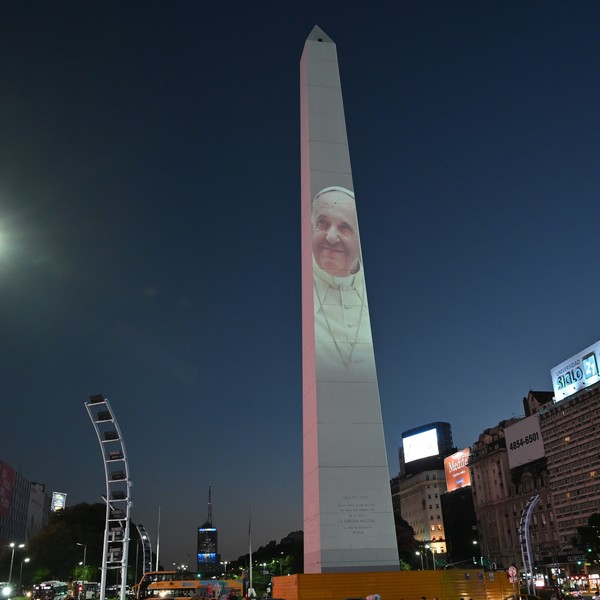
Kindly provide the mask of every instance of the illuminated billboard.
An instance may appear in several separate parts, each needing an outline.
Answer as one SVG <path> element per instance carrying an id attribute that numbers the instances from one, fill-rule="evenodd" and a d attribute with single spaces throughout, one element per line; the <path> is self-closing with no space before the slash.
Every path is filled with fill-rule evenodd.
<path id="1" fill-rule="evenodd" d="M 208 525 L 198 528 L 197 547 L 197 559 L 199 569 L 205 569 L 209 566 L 218 564 L 219 560 L 218 549 L 218 533 L 216 528 Z"/>
<path id="2" fill-rule="evenodd" d="M 600 340 L 584 350 L 553 368 L 551 371 L 551 375 L 554 392 L 554 400 L 557 402 L 571 395 L 600 381 L 600 376 L 598 360 L 600 353 Z"/>
<path id="3" fill-rule="evenodd" d="M 508 457 L 509 466 L 511 469 L 544 457 L 544 447 L 540 431 L 538 414 L 534 414 L 519 421 L 513 425 L 505 428 L 504 432 Z"/>
<path id="4" fill-rule="evenodd" d="M 51 510 L 55 512 L 59 512 L 65 509 L 66 503 L 66 498 L 67 494 L 59 492 L 53 492 L 52 497 L 51 506 Z"/>
<path id="5" fill-rule="evenodd" d="M 444 466 L 446 478 L 447 491 L 451 492 L 457 489 L 471 485 L 470 471 L 468 464 L 470 453 L 470 449 L 466 448 L 449 456 L 444 459 Z"/>
<path id="6" fill-rule="evenodd" d="M 405 464 L 420 459 L 439 455 L 438 437 L 436 428 L 432 428 L 403 438 L 402 442 L 403 446 L 404 458 Z"/>

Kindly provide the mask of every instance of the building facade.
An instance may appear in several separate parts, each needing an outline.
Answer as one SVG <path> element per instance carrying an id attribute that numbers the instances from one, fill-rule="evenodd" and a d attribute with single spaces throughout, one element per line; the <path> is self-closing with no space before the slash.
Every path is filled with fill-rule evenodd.
<path id="1" fill-rule="evenodd" d="M 423 471 L 417 474 L 398 478 L 394 481 L 395 499 L 394 503 L 395 507 L 399 507 L 401 516 L 413 528 L 415 539 L 424 547 L 429 546 L 435 555 L 440 558 L 445 557 L 446 549 L 444 523 L 442 513 L 441 497 L 446 491 L 445 471 L 441 469 L 435 470 Z"/>
<path id="2" fill-rule="evenodd" d="M 0 460 L 0 544 L 5 546 L 11 543 L 22 544 L 26 542 L 48 524 L 50 500 L 45 491 L 45 485 L 37 483 L 31 483 L 10 465 Z"/>
<path id="3" fill-rule="evenodd" d="M 499 568 L 506 568 L 511 565 L 521 565 L 522 550 L 519 533 L 519 529 L 523 512 L 533 495 L 539 495 L 539 500 L 534 511 L 529 532 L 534 553 L 533 557 L 537 565 L 548 562 L 548 557 L 556 546 L 556 537 L 554 525 L 554 517 L 547 466 L 544 458 L 527 463 L 511 470 L 509 464 L 505 433 L 505 429 L 519 422 L 521 418 L 514 418 L 500 422 L 496 427 L 485 430 L 473 446 L 470 461 L 472 475 L 473 495 L 481 546 L 481 553 L 485 563 L 494 564 Z"/>
<path id="4" fill-rule="evenodd" d="M 600 513 L 600 384 L 596 384 L 544 409 L 540 410 L 540 426 L 547 462 L 548 481 L 551 491 L 557 537 L 554 560 L 562 561 L 578 553 L 571 543 L 576 534 L 578 527 L 587 526 L 589 517 L 595 513 Z"/>

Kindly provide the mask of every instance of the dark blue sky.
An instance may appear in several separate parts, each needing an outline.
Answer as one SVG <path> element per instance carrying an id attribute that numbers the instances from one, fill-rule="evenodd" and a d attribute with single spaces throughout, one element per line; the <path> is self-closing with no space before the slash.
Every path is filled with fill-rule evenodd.
<path id="1" fill-rule="evenodd" d="M 84 403 L 93 392 L 108 396 L 125 438 L 133 481 L 133 520 L 144 524 L 155 541 L 158 505 L 162 505 L 161 562 L 185 561 L 195 550 L 195 527 L 205 521 L 208 484 L 213 485 L 214 521 L 220 532 L 222 558 L 230 561 L 247 551 L 248 512 L 252 504 L 254 547 L 302 528 L 300 295 L 299 62 L 305 39 L 316 23 L 337 42 L 391 474 L 398 471 L 397 448 L 403 431 L 435 420 L 451 422 L 457 447 L 471 446 L 482 430 L 522 411 L 522 397 L 531 389 L 551 390 L 550 368 L 599 339 L 597 266 L 600 181 L 599 52 L 600 6 L 597 2 L 421 1 L 351 5 L 347 2 L 3 2 L 0 11 L 0 392 L 2 407 L 0 456 L 29 478 L 68 494 L 68 503 L 100 501 L 104 486 L 101 455 Z"/>

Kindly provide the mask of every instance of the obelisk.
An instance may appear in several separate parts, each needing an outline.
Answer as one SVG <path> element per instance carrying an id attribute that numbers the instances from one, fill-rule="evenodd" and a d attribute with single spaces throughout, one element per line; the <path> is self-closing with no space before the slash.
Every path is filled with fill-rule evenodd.
<path id="1" fill-rule="evenodd" d="M 399 566 L 386 453 L 360 242 L 336 48 L 335 44 L 319 27 L 315 27 L 306 41 L 300 64 L 301 122 L 302 313 L 303 327 L 303 467 L 304 489 L 304 573 L 397 570 Z"/>

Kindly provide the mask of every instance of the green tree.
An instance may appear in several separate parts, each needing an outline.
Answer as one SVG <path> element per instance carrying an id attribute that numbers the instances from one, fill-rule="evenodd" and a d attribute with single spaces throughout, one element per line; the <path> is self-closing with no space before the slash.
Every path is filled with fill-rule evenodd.
<path id="1" fill-rule="evenodd" d="M 395 512 L 394 516 L 397 542 L 400 562 L 400 566 L 401 570 L 409 570 L 419 568 L 420 563 L 416 557 L 416 551 L 419 550 L 419 542 L 415 539 L 413 528 L 400 515 Z"/>
<path id="2" fill-rule="evenodd" d="M 587 556 L 589 562 L 596 561 L 600 558 L 600 514 L 594 513 L 589 517 L 587 526 L 579 527 L 577 529 L 578 534 L 573 541 L 573 545 Z"/>
<path id="3" fill-rule="evenodd" d="M 74 579 L 79 567 L 87 567 L 85 574 L 95 574 L 101 562 L 102 555 L 106 508 L 105 504 L 78 504 L 51 515 L 49 524 L 28 542 L 28 553 L 35 570 L 32 580 L 26 583 L 36 583 L 48 578 L 68 581 Z M 78 565 L 83 559 L 85 549 L 86 565 Z M 41 572 L 47 572 L 45 576 L 40 579 Z"/>

